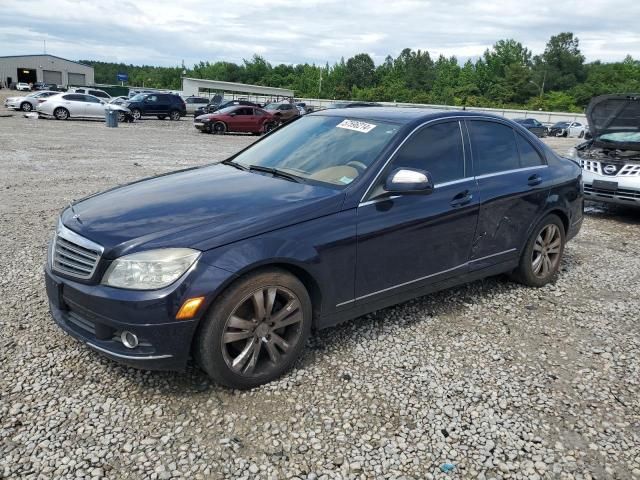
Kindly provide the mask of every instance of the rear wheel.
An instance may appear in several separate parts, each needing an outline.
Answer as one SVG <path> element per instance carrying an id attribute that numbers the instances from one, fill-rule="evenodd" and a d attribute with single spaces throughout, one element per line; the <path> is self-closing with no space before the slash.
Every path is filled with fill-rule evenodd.
<path id="1" fill-rule="evenodd" d="M 59 120 L 64 120 L 68 119 L 70 115 L 68 110 L 62 107 L 59 107 L 54 110 L 54 117 Z"/>
<path id="2" fill-rule="evenodd" d="M 177 110 L 172 110 L 169 115 L 170 120 L 175 121 L 180 120 L 181 116 L 179 111 Z"/>
<path id="3" fill-rule="evenodd" d="M 25 112 L 30 112 L 33 108 L 33 106 L 28 102 L 24 102 L 20 105 L 20 109 Z"/>
<path id="4" fill-rule="evenodd" d="M 232 388 L 251 388 L 273 380 L 292 367 L 302 350 L 311 328 L 311 301 L 303 284 L 295 277 L 280 269 L 271 269 L 247 275 L 230 286 L 217 300 L 207 315 L 197 338 L 197 354 L 200 365 L 215 381 Z"/>
<path id="5" fill-rule="evenodd" d="M 264 124 L 264 128 L 263 130 L 265 134 L 268 133 L 277 127 L 277 124 L 273 122 L 268 122 Z"/>
<path id="6" fill-rule="evenodd" d="M 226 133 L 227 129 L 226 125 L 222 122 L 215 122 L 212 127 L 213 132 L 217 134 L 221 134 Z"/>
<path id="7" fill-rule="evenodd" d="M 513 273 L 514 279 L 528 286 L 541 287 L 553 280 L 559 268 L 565 245 L 565 231 L 563 223 L 558 216 L 551 214 L 540 221 L 533 230 L 522 254 L 518 268 Z"/>
<path id="8" fill-rule="evenodd" d="M 140 120 L 141 116 L 142 116 L 141 111 L 140 109 L 135 108 L 131 110 L 131 112 L 133 117 L 136 121 Z"/>

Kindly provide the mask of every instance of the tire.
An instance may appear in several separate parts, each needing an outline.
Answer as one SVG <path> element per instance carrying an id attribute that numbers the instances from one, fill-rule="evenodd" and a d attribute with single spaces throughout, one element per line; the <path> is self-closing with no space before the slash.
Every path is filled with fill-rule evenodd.
<path id="1" fill-rule="evenodd" d="M 566 138 L 568 137 L 568 133 L 569 132 L 565 131 L 562 133 L 562 137 Z"/>
<path id="2" fill-rule="evenodd" d="M 59 107 L 55 109 L 53 113 L 55 118 L 58 120 L 67 120 L 70 116 L 69 111 L 63 107 Z"/>
<path id="3" fill-rule="evenodd" d="M 581 131 L 578 137 L 579 138 L 584 138 L 585 134 L 585 132 L 583 131 Z"/>
<path id="4" fill-rule="evenodd" d="M 213 132 L 214 133 L 219 134 L 223 134 L 227 131 L 227 127 L 225 123 L 218 121 L 219 122 L 215 122 L 211 128 Z"/>
<path id="5" fill-rule="evenodd" d="M 119 111 L 117 115 L 119 124 L 120 123 L 124 123 L 126 119 L 125 113 L 121 111 Z"/>
<path id="6" fill-rule="evenodd" d="M 166 117 L 166 115 L 159 115 L 156 117 L 160 120 L 164 120 Z"/>
<path id="7" fill-rule="evenodd" d="M 263 133 L 265 134 L 269 133 L 269 132 L 277 127 L 277 124 L 273 122 L 267 122 L 264 124 Z"/>
<path id="8" fill-rule="evenodd" d="M 235 282 L 214 302 L 203 320 L 194 344 L 197 361 L 205 372 L 215 381 L 228 387 L 242 389 L 252 388 L 274 380 L 292 367 L 300 355 L 311 330 L 312 316 L 312 306 L 307 290 L 297 278 L 285 271 L 278 269 L 268 269 L 248 274 Z"/>
<path id="9" fill-rule="evenodd" d="M 141 109 L 135 108 L 131 110 L 131 113 L 135 121 L 137 121 L 141 119 L 142 115 Z"/>
<path id="10" fill-rule="evenodd" d="M 550 214 L 541 220 L 532 231 L 521 256 L 519 265 L 512 275 L 513 279 L 525 285 L 533 287 L 542 287 L 554 279 L 559 269 L 566 241 L 564 225 L 558 215 Z M 548 262 L 544 259 L 546 255 Z"/>
<path id="11" fill-rule="evenodd" d="M 180 112 L 177 110 L 172 110 L 169 115 L 169 119 L 173 121 L 179 121 L 181 117 Z"/>
<path id="12" fill-rule="evenodd" d="M 25 112 L 31 112 L 33 108 L 33 106 L 28 102 L 24 102 L 20 105 L 20 109 Z"/>

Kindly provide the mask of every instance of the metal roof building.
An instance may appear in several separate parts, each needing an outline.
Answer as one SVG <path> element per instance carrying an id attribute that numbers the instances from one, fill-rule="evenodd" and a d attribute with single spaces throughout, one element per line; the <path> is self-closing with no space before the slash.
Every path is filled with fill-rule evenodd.
<path id="1" fill-rule="evenodd" d="M 287 89 L 246 84 L 222 81 L 199 79 L 183 77 L 183 96 L 195 96 L 199 95 L 201 91 L 214 92 L 222 92 L 236 96 L 248 95 L 251 96 L 260 96 L 282 98 L 290 98 L 294 96 L 293 90 Z"/>
<path id="2" fill-rule="evenodd" d="M 3 85 L 21 82 L 30 83 L 43 82 L 58 85 L 94 85 L 94 71 L 93 67 L 52 55 L 41 54 L 39 55 L 0 56 L 0 81 Z"/>

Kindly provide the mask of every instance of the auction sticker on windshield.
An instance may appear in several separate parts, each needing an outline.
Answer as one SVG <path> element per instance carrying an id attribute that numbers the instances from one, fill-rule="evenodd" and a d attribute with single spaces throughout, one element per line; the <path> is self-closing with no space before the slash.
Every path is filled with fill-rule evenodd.
<path id="1" fill-rule="evenodd" d="M 362 133 L 367 133 L 374 129 L 376 125 L 360 121 L 351 120 L 345 119 L 335 127 L 361 132 Z"/>

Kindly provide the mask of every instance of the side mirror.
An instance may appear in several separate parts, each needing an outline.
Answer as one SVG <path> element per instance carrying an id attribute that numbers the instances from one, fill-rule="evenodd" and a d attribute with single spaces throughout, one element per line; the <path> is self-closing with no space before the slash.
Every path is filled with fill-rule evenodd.
<path id="1" fill-rule="evenodd" d="M 399 168 L 392 171 L 387 178 L 384 185 L 385 192 L 394 193 L 413 193 L 430 194 L 434 188 L 432 179 L 429 172 L 417 169 L 405 168 Z"/>

